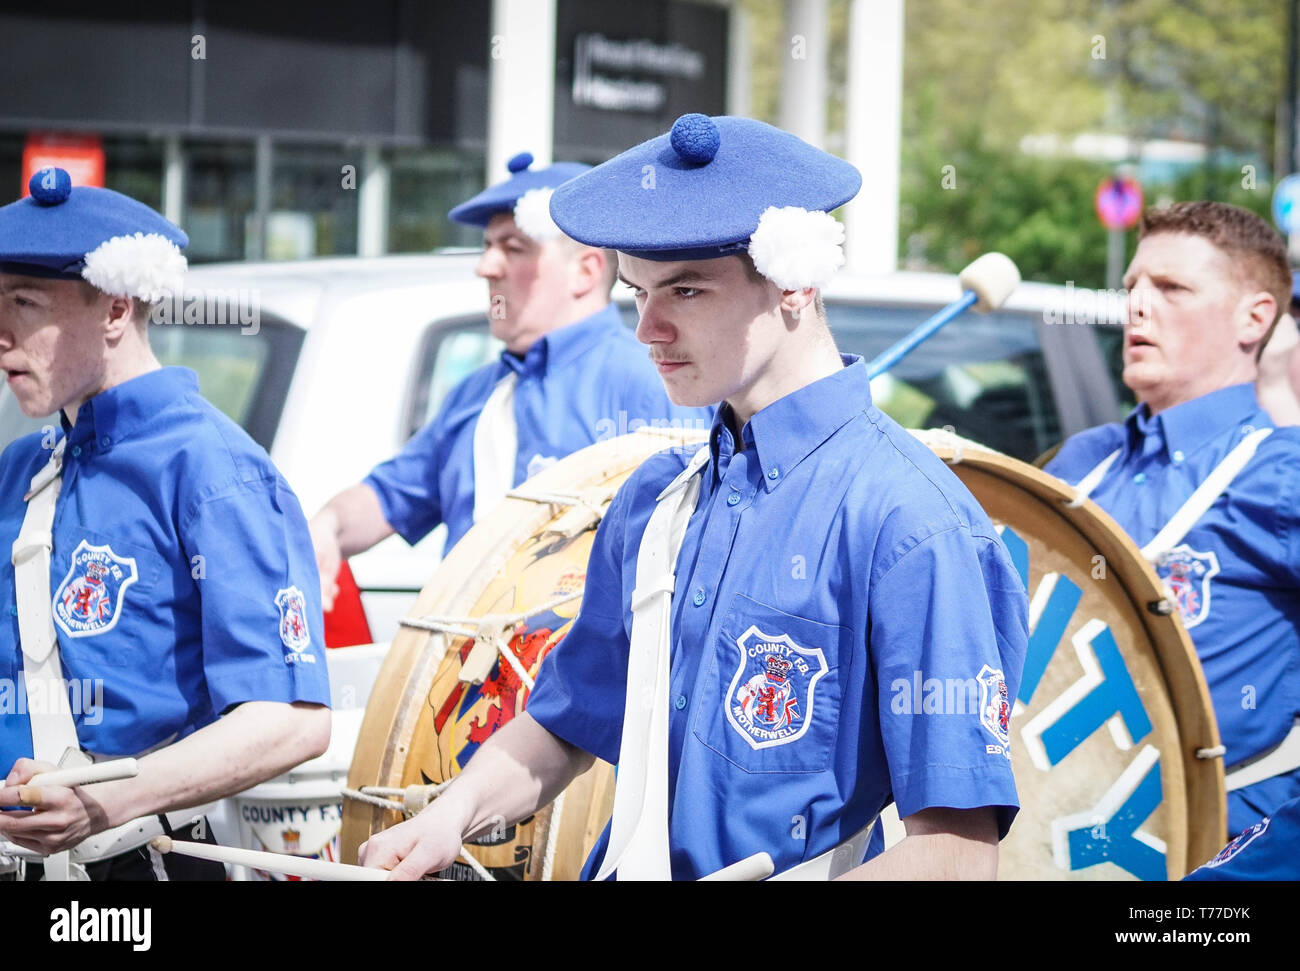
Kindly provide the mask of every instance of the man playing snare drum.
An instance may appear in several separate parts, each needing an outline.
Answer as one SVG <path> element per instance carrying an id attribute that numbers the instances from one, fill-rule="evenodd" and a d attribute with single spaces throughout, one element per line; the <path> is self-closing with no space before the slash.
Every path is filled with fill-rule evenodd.
<path id="1" fill-rule="evenodd" d="M 1237 834 L 1300 795 L 1300 441 L 1300 428 L 1278 428 L 1258 403 L 1254 383 L 1258 359 L 1291 295 L 1291 278 L 1283 242 L 1273 229 L 1246 210 L 1216 202 L 1191 202 L 1146 211 L 1139 227 L 1139 245 L 1123 282 L 1131 292 L 1122 377 L 1142 402 L 1124 421 L 1089 430 L 1071 438 L 1045 469 L 1071 483 L 1092 483 L 1090 494 L 1147 552 L 1170 589 L 1202 663 L 1226 752 L 1229 831 Z"/>
<path id="2" fill-rule="evenodd" d="M 588 862 L 596 877 L 694 879 L 763 851 L 778 871 L 823 878 L 848 870 L 862 878 L 995 876 L 998 844 L 1019 808 L 1008 753 L 1007 699 L 1015 698 L 1027 642 L 1024 588 L 988 517 L 940 460 L 872 405 L 865 362 L 837 353 L 818 293 L 842 261 L 842 229 L 828 213 L 856 195 L 861 177 L 852 166 L 756 120 L 686 115 L 668 133 L 630 150 L 556 191 L 550 211 L 575 240 L 619 250 L 619 274 L 635 293 L 640 314 L 637 337 L 649 346 L 672 401 L 686 406 L 722 402 L 707 447 L 662 451 L 637 470 L 616 496 L 593 542 L 582 611 L 570 633 L 543 664 L 529 707 L 479 750 L 456 781 L 421 815 L 367 841 L 361 861 L 408 879 L 446 866 L 496 815 L 518 820 L 549 801 L 597 757 L 619 764 L 613 823 Z M 900 713 L 890 687 L 916 675 L 959 679 L 983 692 L 986 703 L 958 713 Z M 861 867 L 866 828 L 892 798 L 908 831 L 899 844 Z"/>

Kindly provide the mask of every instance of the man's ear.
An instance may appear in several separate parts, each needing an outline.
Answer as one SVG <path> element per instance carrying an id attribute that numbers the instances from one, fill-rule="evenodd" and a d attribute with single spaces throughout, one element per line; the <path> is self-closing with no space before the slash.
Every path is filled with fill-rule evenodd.
<path id="1" fill-rule="evenodd" d="M 576 299 L 584 297 L 605 280 L 607 270 L 605 253 L 600 249 L 584 246 L 577 254 L 572 264 L 571 289 L 572 296 Z"/>
<path id="2" fill-rule="evenodd" d="M 1277 306 L 1275 298 L 1268 291 L 1258 291 L 1243 297 L 1238 309 L 1238 326 L 1237 331 L 1239 344 L 1244 347 L 1256 345 L 1268 335 L 1277 315 Z"/>
<path id="3" fill-rule="evenodd" d="M 816 288 L 804 288 L 797 290 L 788 290 L 782 291 L 780 306 L 781 311 L 797 320 L 805 313 L 810 311 L 814 304 L 817 292 Z"/>
<path id="4" fill-rule="evenodd" d="M 109 301 L 104 322 L 106 339 L 111 343 L 117 342 L 129 328 L 134 326 L 135 302 L 133 298 L 125 296 L 112 296 Z"/>

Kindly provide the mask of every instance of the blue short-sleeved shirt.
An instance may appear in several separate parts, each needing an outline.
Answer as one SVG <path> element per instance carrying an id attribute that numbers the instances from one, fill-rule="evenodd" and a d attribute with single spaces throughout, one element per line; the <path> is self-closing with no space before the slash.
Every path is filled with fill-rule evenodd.
<path id="1" fill-rule="evenodd" d="M 611 305 L 577 323 L 555 330 L 536 342 L 522 358 L 504 351 L 498 362 L 481 368 L 452 390 L 433 420 L 413 436 L 398 455 L 376 467 L 364 481 L 376 493 L 387 522 L 409 543 L 416 543 L 440 523 L 448 525 L 447 549 L 454 545 L 473 525 L 474 495 L 473 441 L 477 419 L 497 383 L 513 371 L 519 375 L 513 399 L 518 442 L 513 485 L 518 485 L 545 466 L 584 447 L 648 425 L 708 429 L 713 409 L 673 406 L 645 349 Z"/>
<path id="2" fill-rule="evenodd" d="M 1254 457 L 1157 570 L 1177 595 L 1179 608 L 1202 663 L 1230 767 L 1279 743 L 1300 714 L 1300 471 L 1300 428 L 1280 428 L 1264 439 Z M 1070 438 L 1045 470 L 1075 484 L 1116 448 L 1121 453 L 1091 496 L 1140 546 L 1149 542 L 1245 434 L 1274 424 L 1258 405 L 1253 384 L 1226 387 L 1152 416 L 1142 404 L 1123 421 L 1089 430 Z M 1300 794 L 1299 771 L 1229 793 L 1229 826 L 1232 833 L 1243 829 Z"/>
<path id="3" fill-rule="evenodd" d="M 1244 830 L 1210 861 L 1190 873 L 1185 879 L 1191 881 L 1254 880 L 1300 880 L 1300 798 L 1281 805 L 1270 817 L 1266 817 Z"/>
<path id="4" fill-rule="evenodd" d="M 107 756 L 131 756 L 189 735 L 238 703 L 254 700 L 329 704 L 318 574 L 306 522 L 296 498 L 261 447 L 198 394 L 197 376 L 189 369 L 164 367 L 105 390 L 82 405 L 67 437 L 61 488 L 56 508 L 50 582 L 56 633 L 80 742 L 86 751 Z M 0 773 L 32 751 L 25 699 L 13 567 L 7 555 L 0 562 L 0 692 Z M 30 480 L 48 462 L 56 431 L 17 439 L 0 456 L 0 542 L 7 551 L 23 523 Z"/>
<path id="5" fill-rule="evenodd" d="M 1021 580 L 989 519 L 946 465 L 871 403 L 867 369 L 860 358 L 844 357 L 845 368 L 779 400 L 755 414 L 742 431 L 744 448 L 738 452 L 720 408 L 698 503 L 685 532 L 672 607 L 670 746 L 670 838 L 674 878 L 695 878 L 763 850 L 771 853 L 778 872 L 832 849 L 865 826 L 893 797 L 905 816 L 929 807 L 998 807 L 1000 833 L 1005 834 L 1018 805 L 1007 746 L 1006 702 L 1016 697 L 1027 641 L 1027 598 Z M 528 710 L 548 731 L 606 760 L 618 761 L 626 691 L 649 688 L 625 683 L 638 546 L 660 491 L 687 465 L 693 449 L 671 449 L 648 459 L 618 492 L 594 540 L 581 612 L 571 631 L 544 662 Z M 951 688 L 951 705 L 924 706 L 916 687 L 936 678 Z"/>

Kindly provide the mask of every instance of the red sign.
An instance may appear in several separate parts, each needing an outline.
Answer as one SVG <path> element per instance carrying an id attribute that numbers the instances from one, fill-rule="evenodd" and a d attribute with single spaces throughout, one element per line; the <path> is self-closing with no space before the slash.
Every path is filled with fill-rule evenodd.
<path id="1" fill-rule="evenodd" d="M 1141 188 L 1135 179 L 1124 177 L 1111 177 L 1102 180 L 1095 196 L 1095 208 L 1102 225 L 1111 230 L 1128 230 L 1137 224 L 1143 207 L 1143 196 Z"/>
<path id="2" fill-rule="evenodd" d="M 34 134 L 29 136 L 24 147 L 21 190 L 23 198 L 29 194 L 28 183 L 36 172 L 48 166 L 57 166 L 68 171 L 73 186 L 105 187 L 105 157 L 101 139 L 97 136 Z"/>

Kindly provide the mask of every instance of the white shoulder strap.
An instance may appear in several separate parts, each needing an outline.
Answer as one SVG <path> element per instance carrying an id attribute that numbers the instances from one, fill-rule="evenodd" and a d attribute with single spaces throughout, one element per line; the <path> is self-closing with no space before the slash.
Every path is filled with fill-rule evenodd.
<path id="1" fill-rule="evenodd" d="M 1250 433 L 1229 452 L 1153 539 L 1141 549 L 1142 554 L 1150 563 L 1156 563 L 1179 543 L 1214 503 L 1255 454 L 1260 443 L 1272 433 L 1273 429 L 1263 428 Z"/>
<path id="2" fill-rule="evenodd" d="M 597 879 L 603 880 L 616 870 L 623 879 L 648 880 L 671 880 L 668 833 L 668 769 L 669 665 L 671 649 L 671 607 L 677 563 L 689 519 L 697 504 L 700 487 L 698 475 L 710 458 L 710 448 L 703 446 L 680 475 L 661 493 L 640 542 L 631 608 L 633 614 L 624 715 L 610 839 Z"/>
<path id="3" fill-rule="evenodd" d="M 1079 508 L 1101 482 L 1120 454 L 1120 450 L 1116 449 L 1083 477 L 1075 487 L 1074 497 L 1066 505 L 1070 508 Z"/>
<path id="4" fill-rule="evenodd" d="M 19 534 L 12 547 L 20 641 L 24 663 L 23 676 L 35 759 L 62 767 L 90 762 L 80 748 L 68 697 L 52 615 L 50 580 L 53 523 L 61 484 L 62 462 L 67 437 L 58 442 L 48 463 L 35 476 L 25 497 L 27 508 Z M 72 863 L 66 851 L 46 858 L 46 880 L 84 879 L 84 871 Z"/>
<path id="5" fill-rule="evenodd" d="M 503 499 L 512 486 L 517 456 L 517 429 L 514 411 L 514 397 L 519 375 L 512 371 L 497 383 L 476 420 L 473 440 L 474 492 L 473 521 L 477 522 Z"/>

